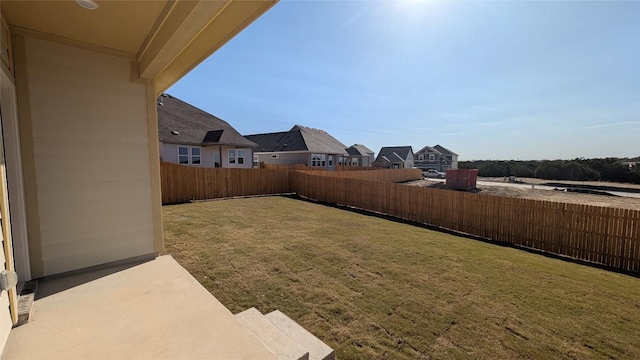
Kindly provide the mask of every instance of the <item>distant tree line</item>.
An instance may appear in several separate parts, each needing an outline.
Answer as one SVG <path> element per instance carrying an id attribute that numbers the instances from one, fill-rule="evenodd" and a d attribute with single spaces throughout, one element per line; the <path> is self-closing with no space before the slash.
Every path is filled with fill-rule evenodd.
<path id="1" fill-rule="evenodd" d="M 577 158 L 572 160 L 517 161 L 513 160 L 507 161 L 488 160 L 476 161 L 465 161 L 459 162 L 459 168 L 474 168 L 479 170 L 479 176 L 492 177 L 514 176 L 519 177 L 532 177 L 551 180 L 606 181 L 620 182 L 640 184 L 640 158 L 631 159 L 627 158 L 611 158 L 591 159 Z M 637 162 L 636 166 L 631 168 L 624 162 Z"/>

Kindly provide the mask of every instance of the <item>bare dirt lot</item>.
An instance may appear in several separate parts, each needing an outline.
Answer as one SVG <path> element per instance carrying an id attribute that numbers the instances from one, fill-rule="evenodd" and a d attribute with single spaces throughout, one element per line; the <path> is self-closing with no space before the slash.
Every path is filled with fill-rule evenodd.
<path id="1" fill-rule="evenodd" d="M 496 186 L 485 185 L 490 181 L 503 183 L 503 178 L 481 178 L 478 180 L 486 183 L 484 184 L 479 184 L 474 192 L 484 195 L 489 195 L 522 198 L 549 201 L 570 203 L 640 210 L 640 199 L 636 198 L 615 196 L 609 196 L 549 190 L 533 189 L 525 187 L 509 187 L 496 184 Z M 406 185 L 429 187 L 446 189 L 444 183 L 430 180 L 419 180 L 410 182 Z M 640 185 L 626 184 L 620 184 L 596 182 L 567 182 L 563 181 L 563 183 L 572 183 L 578 185 L 596 185 L 635 188 L 640 188 Z M 536 179 L 517 179 L 529 184 L 537 184 L 546 183 L 550 181 Z"/>
<path id="2" fill-rule="evenodd" d="M 534 178 L 516 178 L 523 183 L 528 184 L 541 184 L 559 182 L 567 184 L 580 185 L 597 186 L 610 187 L 632 189 L 640 189 L 640 185 L 636 184 L 620 183 L 613 182 L 593 181 L 573 181 L 565 180 L 559 181 L 553 180 L 549 180 Z M 483 181 L 498 182 L 502 183 L 506 181 L 504 177 L 479 177 L 477 181 Z"/>

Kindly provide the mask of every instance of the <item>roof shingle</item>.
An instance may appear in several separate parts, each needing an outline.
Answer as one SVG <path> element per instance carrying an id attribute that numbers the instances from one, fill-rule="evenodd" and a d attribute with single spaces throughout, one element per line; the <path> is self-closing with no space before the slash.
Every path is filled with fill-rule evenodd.
<path id="1" fill-rule="evenodd" d="M 254 152 L 273 152 L 296 151 L 306 151 L 314 153 L 342 154 L 347 155 L 346 146 L 325 131 L 311 128 L 299 125 L 295 125 L 288 132 L 282 132 L 258 134 L 246 135 L 245 137 L 249 140 L 256 143 L 258 147 Z"/>
<path id="2" fill-rule="evenodd" d="M 227 122 L 170 95 L 166 94 L 162 94 L 157 100 L 159 137 L 160 142 L 178 144 L 201 145 L 224 145 L 250 147 L 255 147 L 258 145 L 245 138 L 241 135 Z"/>
<path id="3" fill-rule="evenodd" d="M 446 148 L 438 144 L 439 145 L 435 145 L 433 148 L 444 155 L 450 155 L 457 156 L 459 155 Z"/>
<path id="4" fill-rule="evenodd" d="M 410 153 L 413 153 L 411 146 L 397 146 L 395 147 L 382 147 L 380 151 L 376 160 L 381 159 L 385 159 L 388 161 L 405 161 Z"/>
<path id="5" fill-rule="evenodd" d="M 374 152 L 365 146 L 361 144 L 355 144 L 353 145 L 347 149 L 347 152 L 351 155 L 373 156 Z"/>

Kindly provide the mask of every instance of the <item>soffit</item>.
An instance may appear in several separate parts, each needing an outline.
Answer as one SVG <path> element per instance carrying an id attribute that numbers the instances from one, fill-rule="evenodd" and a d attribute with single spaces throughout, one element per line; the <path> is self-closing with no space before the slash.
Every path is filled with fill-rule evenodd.
<path id="1" fill-rule="evenodd" d="M 134 81 L 141 78 L 153 80 L 156 95 L 160 94 L 274 5 L 279 0 L 152 0 L 136 1 L 94 0 L 100 7 L 94 11 L 81 8 L 75 1 L 32 1 L 0 0 L 2 16 L 12 27 L 14 34 L 20 33 L 87 49 L 132 59 L 131 77 Z"/>
<path id="2" fill-rule="evenodd" d="M 37 31 L 77 41 L 133 54 L 137 54 L 152 30 L 168 1 L 164 0 L 133 1 L 106 1 L 94 0 L 100 7 L 95 10 L 88 10 L 81 7 L 74 1 L 23 1 L 1 0 L 1 8 L 3 17 L 12 25 Z"/>

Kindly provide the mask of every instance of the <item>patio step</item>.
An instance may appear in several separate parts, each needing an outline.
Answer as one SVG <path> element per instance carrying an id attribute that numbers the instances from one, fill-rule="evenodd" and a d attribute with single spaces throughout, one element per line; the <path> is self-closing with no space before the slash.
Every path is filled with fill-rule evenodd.
<path id="1" fill-rule="evenodd" d="M 235 315 L 236 319 L 242 324 L 266 347 L 280 360 L 309 360 L 309 352 L 297 344 L 291 339 L 276 327 L 268 320 L 255 308 L 251 308 Z"/>
<path id="2" fill-rule="evenodd" d="M 297 344 L 309 352 L 309 360 L 335 360 L 335 354 L 332 348 L 327 345 L 307 330 L 278 310 L 276 310 L 268 314 L 264 315 L 265 318 Z"/>

